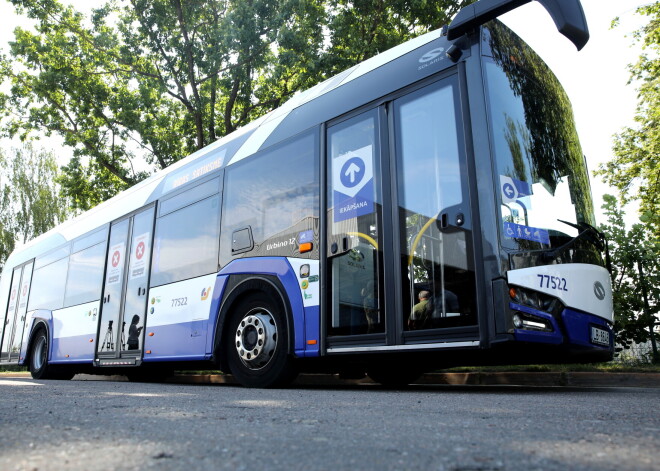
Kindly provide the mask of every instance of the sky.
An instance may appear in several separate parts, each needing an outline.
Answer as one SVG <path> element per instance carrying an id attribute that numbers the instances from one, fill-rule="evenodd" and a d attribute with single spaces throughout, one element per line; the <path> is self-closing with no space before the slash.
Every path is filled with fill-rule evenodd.
<path id="1" fill-rule="evenodd" d="M 644 17 L 635 13 L 637 7 L 652 3 L 648 0 L 581 0 L 590 31 L 590 40 L 579 53 L 573 44 L 556 30 L 552 19 L 538 2 L 532 2 L 500 17 L 503 22 L 512 29 L 538 53 L 554 72 L 564 87 L 572 103 L 579 137 L 590 171 L 596 170 L 600 164 L 612 159 L 613 136 L 627 126 L 632 126 L 637 101 L 635 85 L 628 85 L 629 77 L 628 64 L 636 62 L 641 52 L 641 47 L 633 44 L 632 32 L 644 24 Z M 591 181 L 598 224 L 606 222 L 601 210 L 603 193 L 617 194 L 615 190 L 591 174 Z M 638 223 L 637 204 L 626 208 L 626 224 Z M 620 17 L 620 25 L 613 29 L 610 24 L 615 17 Z"/>
<path id="2" fill-rule="evenodd" d="M 632 124 L 637 100 L 634 86 L 626 84 L 629 79 L 628 64 L 635 62 L 641 51 L 639 45 L 633 46 L 632 32 L 644 24 L 644 18 L 635 13 L 636 7 L 650 3 L 650 0 L 582 0 L 591 36 L 583 50 L 578 52 L 570 41 L 558 33 L 551 18 L 540 4 L 533 1 L 499 18 L 524 39 L 546 62 L 559 78 L 572 102 L 580 140 L 591 171 L 612 158 L 613 135 Z M 14 26 L 26 26 L 26 20 L 16 15 L 12 5 L 5 0 L 0 0 L 0 13 L 4 27 L 0 29 L 0 47 L 6 50 L 8 41 L 12 40 Z M 600 177 L 591 176 L 597 223 L 605 223 L 601 209 L 603 193 L 616 194 L 615 190 L 604 184 Z M 83 11 L 89 8 L 94 4 L 102 5 L 103 1 L 89 0 L 68 1 Z M 637 223 L 636 205 L 627 208 L 627 224 Z M 58 140 L 42 141 L 43 146 L 58 147 Z M 620 25 L 612 30 L 611 23 L 615 17 L 620 17 Z"/>

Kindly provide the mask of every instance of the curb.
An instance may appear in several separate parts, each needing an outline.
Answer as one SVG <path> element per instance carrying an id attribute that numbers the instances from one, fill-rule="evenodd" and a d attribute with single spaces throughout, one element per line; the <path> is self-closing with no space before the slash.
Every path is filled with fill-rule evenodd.
<path id="1" fill-rule="evenodd" d="M 422 375 L 414 384 L 423 385 L 450 385 L 454 386 L 471 385 L 500 385 L 550 387 L 625 387 L 660 388 L 660 373 L 610 373 L 588 372 L 567 372 L 563 373 L 549 372 L 516 372 L 494 373 L 477 372 L 473 373 L 430 373 Z M 359 379 L 346 379 L 332 374 L 302 374 L 294 381 L 293 386 L 319 386 L 372 385 L 378 384 L 367 377 Z M 187 384 L 219 384 L 238 385 L 237 381 L 230 375 L 175 375 L 168 382 Z"/>
<path id="2" fill-rule="evenodd" d="M 660 373 L 616 373 L 594 372 L 467 372 L 465 373 L 428 373 L 421 376 L 414 384 L 421 385 L 480 386 L 525 386 L 548 387 L 621 387 L 660 388 Z M 356 379 L 342 378 L 338 375 L 326 374 L 302 374 L 294 381 L 293 386 L 340 386 L 373 385 L 377 384 L 367 377 Z M 230 375 L 213 374 L 199 375 L 190 375 L 181 374 L 170 377 L 166 382 L 180 384 L 215 384 L 238 385 L 237 381 Z M 119 375 L 108 376 L 80 374 L 74 379 L 84 381 L 126 381 L 126 377 Z M 30 378 L 29 372 L 0 372 L 0 378 Z"/>

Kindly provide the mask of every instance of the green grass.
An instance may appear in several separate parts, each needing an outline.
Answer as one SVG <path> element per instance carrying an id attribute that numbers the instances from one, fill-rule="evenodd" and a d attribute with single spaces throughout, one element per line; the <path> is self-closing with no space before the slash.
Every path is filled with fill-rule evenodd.
<path id="1" fill-rule="evenodd" d="M 11 366 L 7 365 L 9 366 L 4 366 L 0 367 L 0 373 L 7 372 L 21 372 L 28 371 L 27 367 L 19 366 Z"/>

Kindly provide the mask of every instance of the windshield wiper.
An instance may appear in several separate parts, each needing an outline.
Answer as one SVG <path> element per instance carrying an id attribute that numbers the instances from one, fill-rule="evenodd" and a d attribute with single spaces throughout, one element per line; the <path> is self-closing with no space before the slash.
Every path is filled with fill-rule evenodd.
<path id="1" fill-rule="evenodd" d="M 593 226 L 584 222 L 574 223 L 558 219 L 558 221 L 575 228 L 579 231 L 578 235 L 574 237 L 566 243 L 556 248 L 543 253 L 543 261 L 547 263 L 555 259 L 558 255 L 574 245 L 579 240 L 583 239 L 590 242 L 601 252 L 605 251 L 607 268 L 610 273 L 612 272 L 608 241 L 604 233 L 600 232 Z"/>

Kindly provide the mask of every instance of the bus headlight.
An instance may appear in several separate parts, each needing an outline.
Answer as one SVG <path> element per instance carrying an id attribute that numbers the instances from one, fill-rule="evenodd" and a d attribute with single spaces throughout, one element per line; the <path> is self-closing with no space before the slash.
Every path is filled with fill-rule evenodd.
<path id="1" fill-rule="evenodd" d="M 523 326 L 522 320 L 518 313 L 517 313 L 515 314 L 514 314 L 512 319 L 515 328 L 518 329 L 522 328 Z"/>
<path id="2" fill-rule="evenodd" d="M 509 292 L 512 301 L 518 304 L 531 307 L 540 311 L 549 312 L 551 309 L 554 301 L 553 297 L 534 291 L 518 287 L 510 287 Z"/>
<path id="3" fill-rule="evenodd" d="M 516 311 L 512 318 L 513 324 L 516 329 L 534 330 L 537 331 L 550 332 L 555 331 L 550 320 L 530 314 Z"/>

